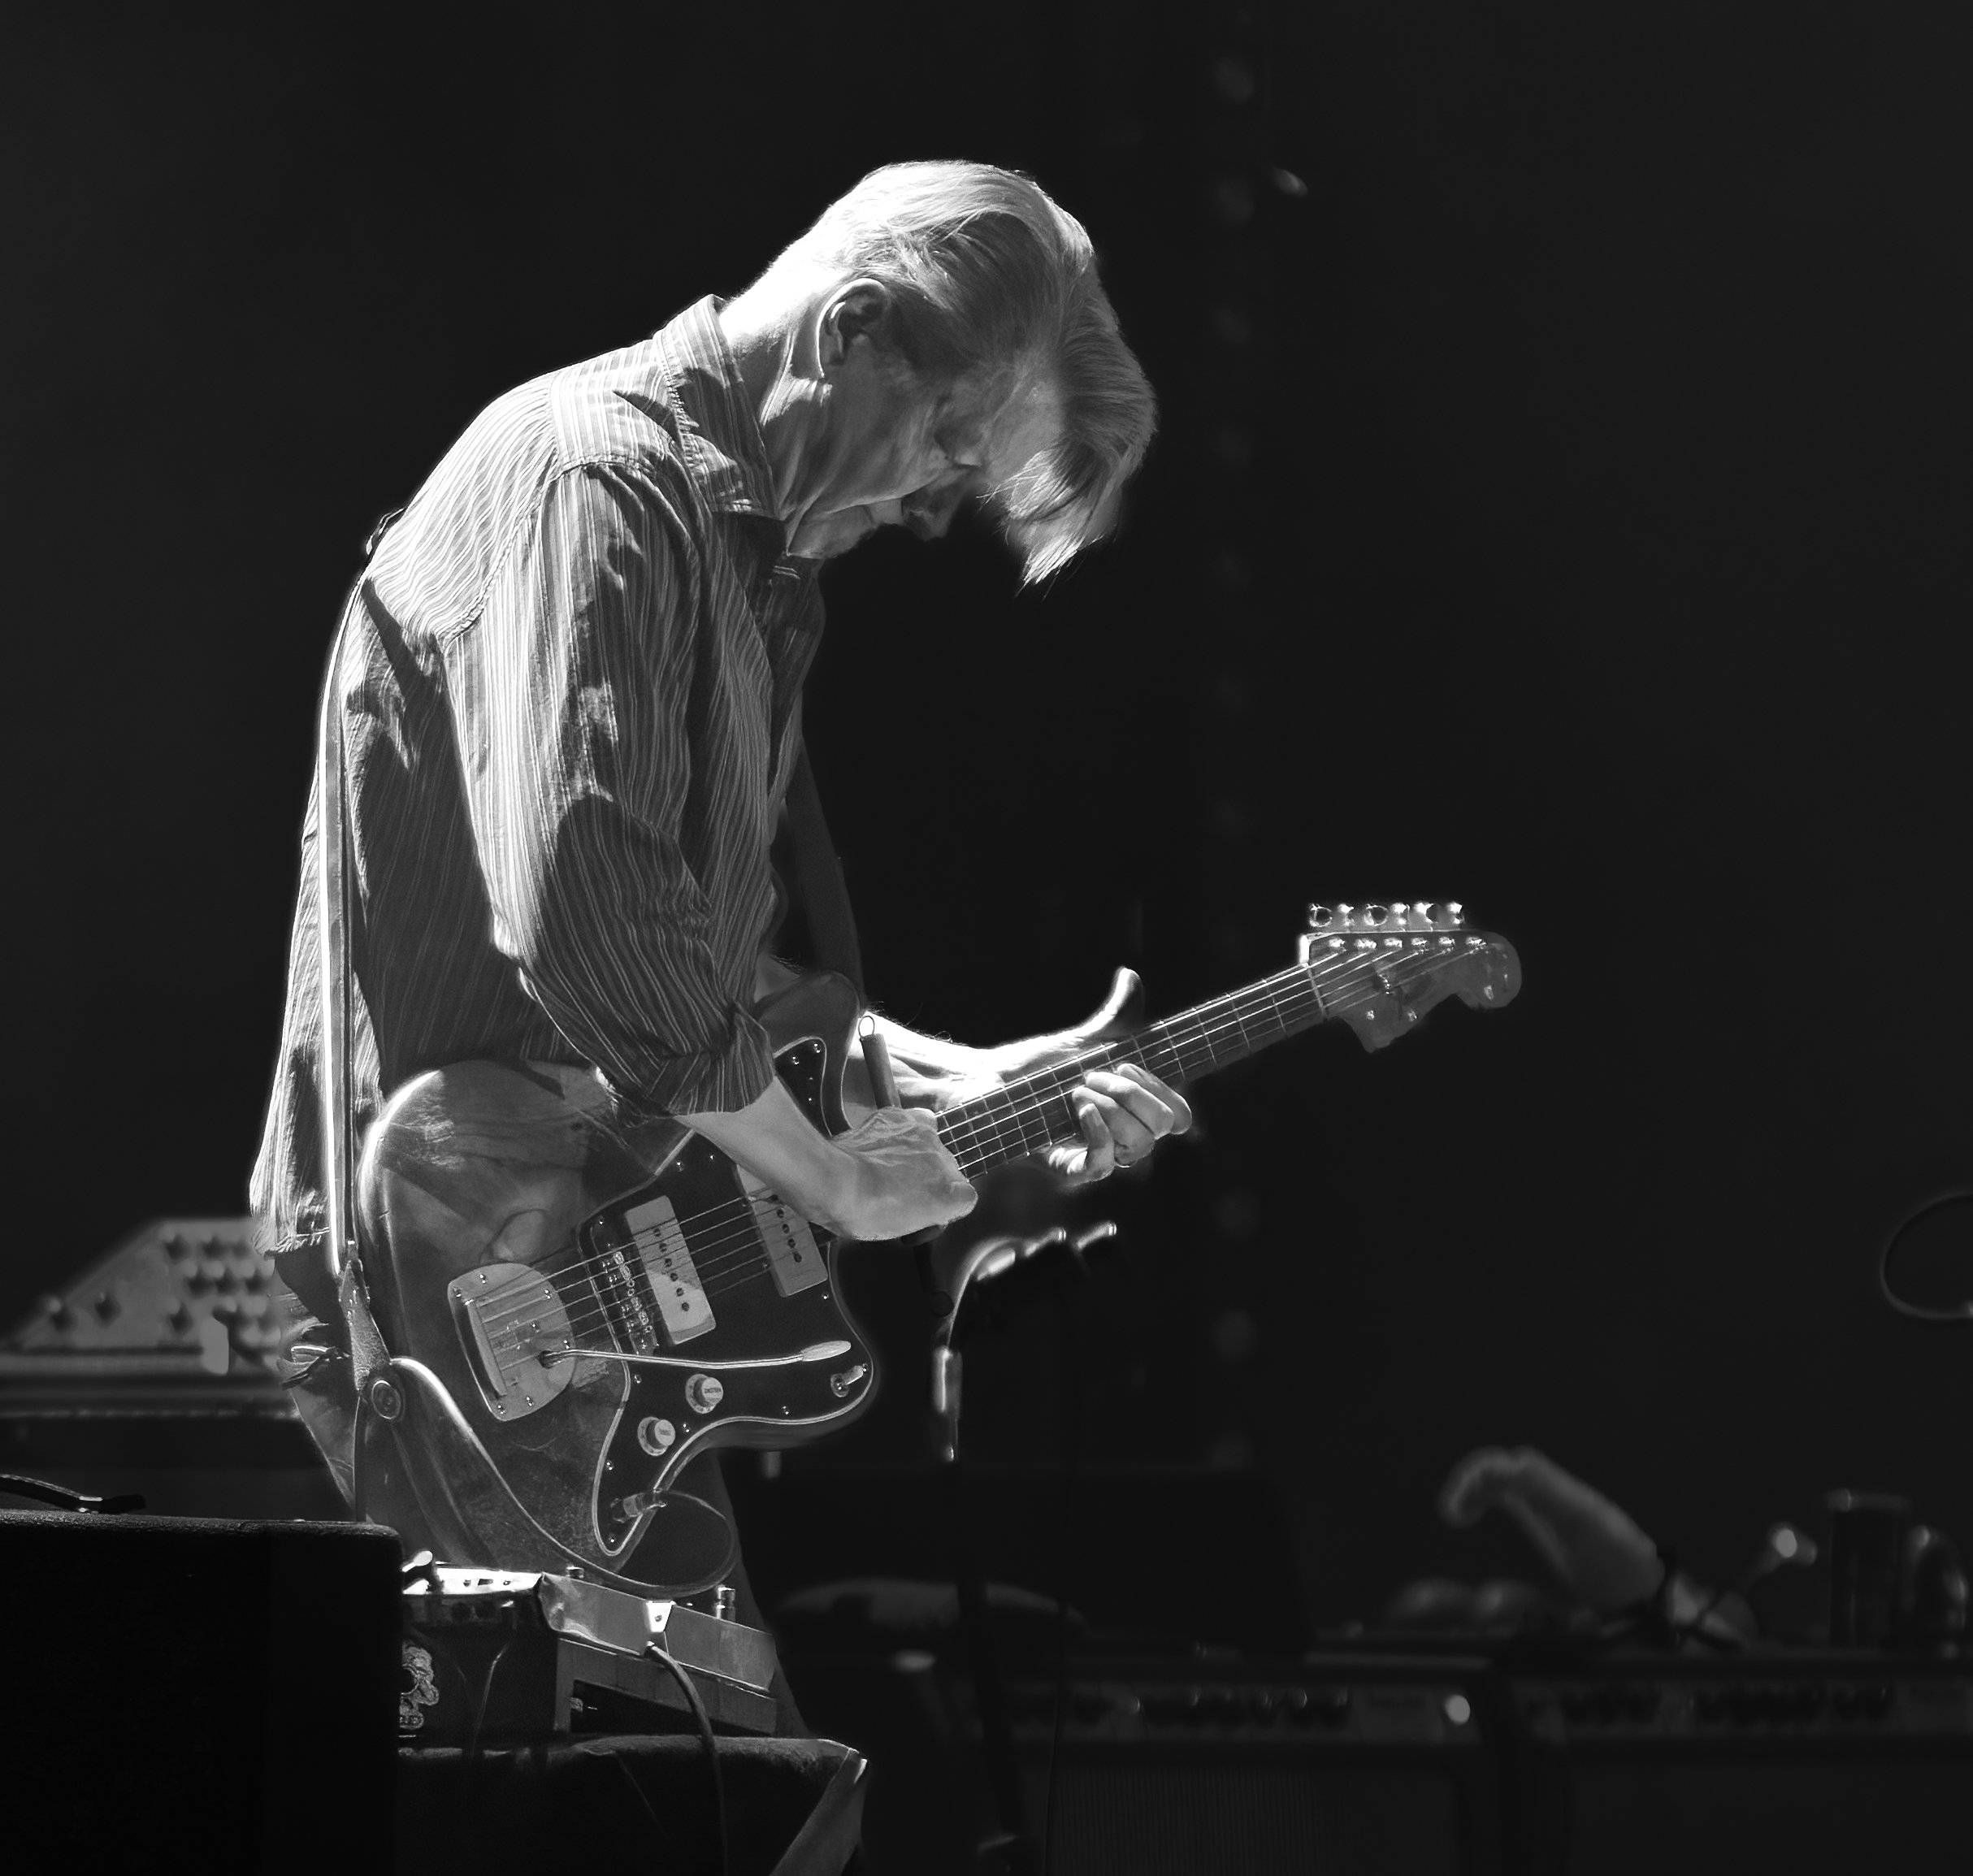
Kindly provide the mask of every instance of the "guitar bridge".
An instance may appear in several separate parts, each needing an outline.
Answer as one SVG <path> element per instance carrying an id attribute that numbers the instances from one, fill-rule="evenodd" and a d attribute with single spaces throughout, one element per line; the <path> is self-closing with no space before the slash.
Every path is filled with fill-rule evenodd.
<path id="1" fill-rule="evenodd" d="M 572 1336 L 569 1312 L 550 1278 L 523 1264 L 496 1263 L 480 1267 L 449 1284 L 447 1297 L 469 1366 L 488 1409 L 502 1420 L 514 1421 L 536 1412 L 568 1386 L 575 1365 L 568 1357 Z"/>

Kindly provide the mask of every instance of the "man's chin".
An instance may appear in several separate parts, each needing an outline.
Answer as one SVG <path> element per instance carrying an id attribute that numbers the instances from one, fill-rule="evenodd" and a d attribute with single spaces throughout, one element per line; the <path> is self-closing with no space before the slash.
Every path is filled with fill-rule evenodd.
<path id="1" fill-rule="evenodd" d="M 857 508 L 804 522 L 790 544 L 789 552 L 798 557 L 827 560 L 841 557 L 875 533 L 881 524 L 867 509 Z"/>

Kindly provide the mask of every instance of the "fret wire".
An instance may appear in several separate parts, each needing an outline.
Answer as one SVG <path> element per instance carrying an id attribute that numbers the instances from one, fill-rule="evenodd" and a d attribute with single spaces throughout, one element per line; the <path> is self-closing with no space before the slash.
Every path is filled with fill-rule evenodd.
<path id="1" fill-rule="evenodd" d="M 1073 1064 L 1038 1072 L 1023 1081 L 1030 1083 L 1047 1075 L 1050 1094 L 1039 1100 L 1031 1094 L 1010 1116 L 1026 1146 L 1030 1135 L 1025 1117 L 1035 1116 L 1052 1140 L 1065 1137 L 1063 1130 L 1047 1127 L 1045 1108 L 1060 1103 L 1066 1128 L 1073 1128 L 1073 1107 L 1068 1094 L 1091 1069 L 1134 1056 L 1143 1066 L 1146 1040 L 1169 1051 L 1179 1065 L 1182 1078 L 1229 1055 L 1214 1040 L 1215 1030 L 1227 1027 L 1222 1020 L 1208 1028 L 1208 1016 L 1229 1016 L 1241 1034 L 1242 1051 L 1252 1046 L 1238 1014 L 1236 997 L 1223 996 L 1152 1027 L 1147 1032 L 1083 1051 Z M 959 1143 L 974 1150 L 1004 1150 L 1007 1122 L 995 1115 L 991 1104 L 997 1097 L 1011 1101 L 1022 1083 L 1016 1082 L 990 1096 L 977 1098 L 982 1112 L 963 1120 L 953 1133 L 969 1136 Z M 1265 990 L 1271 1003 L 1276 998 L 1269 982 L 1290 984 L 1299 980 L 1312 990 L 1309 980 L 1321 966 L 1296 966 L 1246 993 L 1251 998 Z M 1191 1061 L 1183 1037 L 1183 1025 L 1189 1022 L 1197 1034 L 1192 1046 L 1200 1059 Z M 995 1136 L 991 1143 L 982 1139 L 982 1120 Z M 1318 996 L 1309 999 L 1318 1012 L 1321 1007 Z M 1287 1025 L 1277 1020 L 1281 1034 L 1288 1033 Z M 1333 974 L 1338 965 L 1332 961 L 1327 968 Z"/>
<path id="2" fill-rule="evenodd" d="M 1146 1042 L 1173 1055 L 1183 1072 L 1190 1073 L 1252 1046 L 1253 1038 L 1240 1016 L 1237 998 L 1227 995 L 1156 1025 L 1134 1038 L 1083 1051 L 1071 1066 L 1036 1072 L 1052 1077 L 1056 1094 L 1066 1101 L 1062 1075 L 1070 1077 L 1066 1087 L 1073 1088 L 1089 1070 L 1134 1055 L 1143 1064 Z M 1249 1014 L 1260 1020 L 1260 999 L 1264 994 L 1274 1027 L 1283 1036 L 1290 1033 L 1290 1024 L 1280 1015 L 1278 986 L 1294 988 L 1299 983 L 1308 1012 L 1320 1016 L 1325 1007 L 1311 980 L 1318 966 L 1296 967 L 1249 990 Z M 1215 1041 L 1216 1033 L 1230 1029 L 1240 1034 L 1238 1048 Z M 1333 975 L 1341 963 L 1356 963 L 1353 958 L 1329 963 L 1329 972 Z M 1189 1042 L 1183 1033 L 1186 1023 L 1196 1032 Z M 1223 1019 L 1208 1026 L 1208 1017 Z"/>
<path id="3" fill-rule="evenodd" d="M 1222 1021 L 1208 1029 L 1208 1016 L 1228 1012 L 1238 999 L 1234 996 L 1224 996 L 1159 1024 L 1131 1040 L 1084 1051 L 1076 1060 L 1025 1078 L 1030 1084 L 1046 1072 L 1053 1098 L 1073 1116 L 1065 1087 L 1075 1087 L 1087 1072 L 1117 1058 L 1130 1042 L 1143 1046 L 1143 1034 L 1157 1033 L 1189 1072 L 1188 1046 L 1201 1051 L 1207 1065 L 1233 1059 L 1254 1045 L 1236 1015 L 1233 1027 L 1241 1029 L 1241 1046 L 1223 1047 L 1212 1038 L 1228 1026 Z M 1318 1020 L 1382 993 L 1365 983 L 1373 954 L 1352 951 L 1289 968 L 1242 993 L 1254 1005 L 1263 990 L 1277 1007 L 1281 987 L 1295 990 L 1299 1012 Z M 1031 1094 L 1017 1102 L 1013 1092 L 1021 1083 L 1010 1083 L 1010 1087 L 994 1092 L 1009 1101 L 1008 1119 L 1000 1120 L 982 1112 L 961 1113 L 953 1131 L 955 1150 L 972 1152 L 1004 1152 L 1006 1124 L 1014 1124 L 1026 1145 L 1028 1119 L 1035 1119 L 1052 1139 L 1066 1136 L 1047 1128 L 1047 1103 Z M 1388 960 L 1407 979 L 1417 975 L 1416 967 L 1430 967 L 1444 960 L 1444 953 L 1407 951 Z M 1323 999 L 1324 981 L 1338 993 L 1351 981 L 1358 981 L 1356 999 Z M 1189 1021 L 1196 1032 L 1193 1046 L 1177 1041 Z M 1282 1019 L 1281 1032 L 1288 1034 L 1288 1024 Z M 995 1138 L 984 1140 L 988 1128 Z M 976 1097 L 984 1105 L 987 1097 Z"/>
<path id="4" fill-rule="evenodd" d="M 1442 963 L 1446 952 L 1408 949 L 1394 955 L 1351 951 L 1291 968 L 1238 993 L 1212 1000 L 1130 1038 L 1083 1051 L 1073 1062 L 1038 1072 L 961 1107 L 948 1146 L 982 1164 L 1009 1156 L 1004 1134 L 1010 1124 L 1027 1150 L 1030 1119 L 1047 1135 L 1041 1145 L 1069 1136 L 1048 1126 L 1048 1109 L 1059 1104 L 1072 1127 L 1074 1111 L 1067 1094 L 1091 1069 L 1104 1066 L 1134 1049 L 1141 1062 L 1147 1037 L 1170 1050 L 1186 1076 L 1197 1072 L 1187 1060 L 1182 1026 L 1190 1023 L 1206 1068 L 1251 1051 L 1255 1044 L 1238 1011 L 1242 997 L 1258 1021 L 1264 994 L 1280 1035 L 1290 1034 L 1293 1025 L 1280 1010 L 1282 990 L 1295 992 L 1297 1016 L 1321 1020 L 1383 994 L 1371 976 L 1375 964 L 1383 959 L 1407 981 L 1421 973 L 1416 967 Z M 1228 1025 L 1216 1019 L 1223 1014 L 1241 1036 L 1238 1046 L 1222 1048 L 1213 1038 Z M 1045 1075 L 1048 1081 L 1048 1096 L 1017 1094 Z M 1008 1110 L 1005 1120 L 993 1116 L 987 1103 L 999 1098 Z M 991 1143 L 981 1137 L 987 1127 L 995 1136 Z M 1325 981 L 1337 994 L 1324 996 Z M 1342 994 L 1354 986 L 1355 995 Z"/>

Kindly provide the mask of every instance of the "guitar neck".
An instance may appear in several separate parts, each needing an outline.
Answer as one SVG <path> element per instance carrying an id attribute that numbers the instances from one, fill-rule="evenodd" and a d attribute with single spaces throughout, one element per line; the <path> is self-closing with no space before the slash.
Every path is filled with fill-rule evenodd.
<path id="1" fill-rule="evenodd" d="M 940 1116 L 939 1134 L 969 1179 L 1080 1133 L 1069 1096 L 1090 1071 L 1133 1062 L 1171 1085 L 1182 1084 L 1231 1064 L 1340 1013 L 1357 996 L 1380 992 L 1368 960 L 1359 954 L 1300 964 L 1125 1037 L 1097 1042 L 1074 1056 L 947 1109 Z"/>

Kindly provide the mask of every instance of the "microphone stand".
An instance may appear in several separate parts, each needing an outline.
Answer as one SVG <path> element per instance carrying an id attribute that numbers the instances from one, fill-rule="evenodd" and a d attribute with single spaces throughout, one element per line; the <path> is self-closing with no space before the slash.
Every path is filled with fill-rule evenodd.
<path id="1" fill-rule="evenodd" d="M 1083 1255 L 1091 1246 L 1117 1235 L 1115 1223 L 1104 1220 L 1072 1237 L 1060 1225 L 1031 1237 L 990 1237 L 969 1245 L 952 1243 L 949 1233 L 926 1230 L 909 1237 L 934 1322 L 930 1354 L 931 1422 L 937 1493 L 947 1524 L 950 1558 L 998 1825 L 975 1846 L 976 1876 L 1039 1876 L 1043 1864 L 1021 1783 L 996 1633 L 970 1523 L 966 1475 L 958 1441 L 963 1360 L 956 1341 L 961 1306 L 971 1286 L 1026 1266 L 1059 1246 L 1078 1275 L 1087 1275 Z M 878 1103 L 884 1107 L 900 1104 L 887 1048 L 874 1025 L 859 1032 L 861 1052 Z"/>
<path id="2" fill-rule="evenodd" d="M 1114 1222 L 1103 1220 L 1072 1237 L 1062 1226 L 1028 1238 L 992 1237 L 953 1252 L 939 1241 L 921 1248 L 936 1315 L 930 1351 L 930 1402 L 937 1491 L 946 1519 L 952 1562 L 999 1830 L 982 1839 L 975 1852 L 978 1876 L 1031 1876 L 1043 1867 L 1019 1771 L 997 1635 L 972 1532 L 966 1475 L 959 1437 L 963 1366 L 957 1333 L 962 1306 L 973 1284 L 992 1280 L 1045 1258 L 1060 1282 L 1064 1264 L 1078 1276 L 1086 1276 L 1085 1252 L 1117 1233 Z"/>

